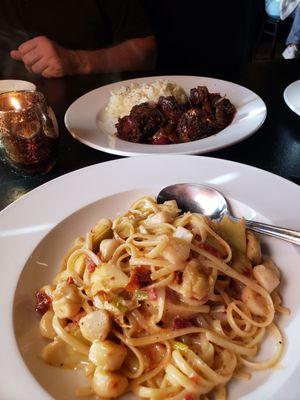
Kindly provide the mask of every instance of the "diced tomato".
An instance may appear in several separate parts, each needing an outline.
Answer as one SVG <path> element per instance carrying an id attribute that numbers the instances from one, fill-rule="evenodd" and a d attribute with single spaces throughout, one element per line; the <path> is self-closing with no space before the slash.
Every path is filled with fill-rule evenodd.
<path id="1" fill-rule="evenodd" d="M 148 299 L 151 301 L 153 301 L 157 300 L 157 294 L 155 288 L 151 288 L 148 292 L 149 294 Z"/>
<path id="2" fill-rule="evenodd" d="M 96 267 L 96 265 L 91 259 L 87 258 L 86 265 L 87 265 L 87 269 L 89 273 L 93 273 L 95 271 Z"/>
<path id="3" fill-rule="evenodd" d="M 194 398 L 192 394 L 187 394 L 186 396 L 185 394 L 184 400 L 194 400 Z"/>
<path id="4" fill-rule="evenodd" d="M 67 283 L 70 284 L 74 284 L 74 280 L 70 275 L 67 279 Z"/>
<path id="5" fill-rule="evenodd" d="M 125 289 L 126 290 L 130 292 L 132 292 L 143 287 L 147 286 L 152 283 L 151 276 L 150 278 L 151 273 L 150 268 L 146 266 L 140 265 L 142 266 L 138 266 L 131 271 L 130 280 Z"/>
<path id="6" fill-rule="evenodd" d="M 37 291 L 35 295 L 36 299 L 35 307 L 35 311 L 39 312 L 42 315 L 46 313 L 50 308 L 51 303 L 51 299 L 46 293 L 39 290 L 40 291 Z"/>
<path id="7" fill-rule="evenodd" d="M 180 329 L 193 326 L 192 322 L 190 320 L 183 318 L 178 315 L 174 317 L 172 325 L 173 330 Z"/>

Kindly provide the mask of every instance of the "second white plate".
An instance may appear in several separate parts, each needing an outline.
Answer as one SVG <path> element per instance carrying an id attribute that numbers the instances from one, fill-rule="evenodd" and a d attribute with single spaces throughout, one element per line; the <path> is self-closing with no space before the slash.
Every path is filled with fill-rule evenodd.
<path id="1" fill-rule="evenodd" d="M 68 109 L 65 116 L 65 125 L 74 138 L 95 149 L 114 154 L 126 156 L 131 156 L 151 154 L 200 154 L 226 147 L 245 139 L 257 131 L 264 121 L 267 113 L 265 104 L 259 96 L 245 87 L 226 81 L 206 77 L 186 76 L 160 76 L 134 79 L 115 83 L 98 88 L 84 95 L 75 101 Z M 133 82 L 142 83 L 149 83 L 159 79 L 164 79 L 177 83 L 189 94 L 190 89 L 197 86 L 206 86 L 210 92 L 219 92 L 224 95 L 235 105 L 237 112 L 233 121 L 230 125 L 219 133 L 206 138 L 186 143 L 163 145 L 157 145 L 133 143 L 119 139 L 115 135 L 114 121 L 108 119 L 105 113 L 105 109 L 109 100 L 111 90 L 123 85 L 128 85 Z"/>
<path id="2" fill-rule="evenodd" d="M 284 99 L 289 108 L 293 111 L 298 115 L 300 116 L 300 80 L 299 80 L 292 83 L 285 89 L 284 94 Z"/>

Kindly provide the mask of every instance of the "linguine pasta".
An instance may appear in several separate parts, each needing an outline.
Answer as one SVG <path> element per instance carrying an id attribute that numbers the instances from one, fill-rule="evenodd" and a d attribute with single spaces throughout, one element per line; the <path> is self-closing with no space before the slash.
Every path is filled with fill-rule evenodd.
<path id="1" fill-rule="evenodd" d="M 253 233 L 245 229 L 244 220 L 234 222 L 225 216 L 221 222 L 212 221 L 202 215 L 189 212 L 182 214 L 173 200 L 158 205 L 154 198 L 147 196 L 135 202 L 125 214 L 112 222 L 106 219 L 100 220 L 85 237 L 78 238 L 63 260 L 60 271 L 51 284 L 43 287 L 36 294 L 36 309 L 43 315 L 40 322 L 40 334 L 51 341 L 42 350 L 41 357 L 50 365 L 66 368 L 82 368 L 90 381 L 90 386 L 77 389 L 78 396 L 95 394 L 102 398 L 116 398 L 129 391 L 141 399 L 207 400 L 212 396 L 219 400 L 226 400 L 226 385 L 233 379 L 250 379 L 252 371 L 270 368 L 279 361 L 283 348 L 283 337 L 274 322 L 275 313 L 290 313 L 282 304 L 277 288 L 280 283 L 280 272 L 271 260 L 262 258 L 260 244 Z M 269 359 L 258 363 L 255 358 L 267 333 L 272 335 L 275 349 Z"/>

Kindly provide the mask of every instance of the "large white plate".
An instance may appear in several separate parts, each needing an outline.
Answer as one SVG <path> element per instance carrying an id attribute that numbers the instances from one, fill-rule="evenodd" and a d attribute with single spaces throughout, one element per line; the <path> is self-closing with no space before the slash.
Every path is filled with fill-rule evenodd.
<path id="1" fill-rule="evenodd" d="M 235 214 L 296 229 L 300 227 L 299 205 L 300 201 L 300 188 L 284 179 L 261 170 L 240 164 L 212 158 L 185 156 L 144 157 L 118 160 L 88 167 L 71 173 L 49 182 L 26 195 L 0 213 L 0 239 L 1 261 L 0 298 L 1 309 L 0 352 L 1 361 L 0 400 L 64 399 L 75 400 L 74 389 L 78 384 L 78 375 L 71 371 L 65 371 L 47 366 L 39 359 L 38 354 L 44 343 L 38 332 L 38 319 L 34 311 L 34 293 L 41 286 L 49 282 L 58 269 L 60 259 L 75 237 L 84 233 L 102 216 L 114 217 L 119 213 L 124 212 L 137 197 L 146 194 L 157 194 L 162 187 L 177 182 L 194 182 L 203 183 L 217 188 L 227 197 Z M 279 324 L 286 338 L 287 345 L 279 367 L 269 371 L 255 373 L 249 382 L 235 381 L 230 386 L 230 400 L 298 400 L 300 390 L 300 342 L 299 338 L 300 324 L 299 268 L 300 262 L 299 247 L 274 239 L 263 237 L 264 251 L 270 253 L 282 270 L 283 282 L 281 290 L 285 305 L 291 308 L 292 315 L 279 318 Z"/>
<path id="2" fill-rule="evenodd" d="M 284 99 L 289 108 L 293 111 L 298 115 L 300 116 L 300 80 L 299 80 L 292 83 L 285 89 L 284 94 Z"/>
<path id="3" fill-rule="evenodd" d="M 230 82 L 211 78 L 191 76 L 164 76 L 160 77 L 153 77 L 141 78 L 114 83 L 94 90 L 77 99 L 68 109 L 65 116 L 65 124 L 70 133 L 79 141 L 93 148 L 110 153 L 126 156 L 132 156 L 150 154 L 200 154 L 228 146 L 245 139 L 258 130 L 266 118 L 266 106 L 262 99 L 253 92 L 246 88 Z M 152 82 L 158 78 L 176 82 L 189 94 L 190 89 L 199 85 L 207 86 L 210 92 L 218 92 L 227 96 L 237 109 L 237 113 L 232 123 L 225 129 L 217 134 L 210 137 L 187 143 L 164 145 L 157 145 L 133 143 L 119 139 L 114 135 L 115 131 L 114 122 L 107 118 L 105 111 L 112 89 L 135 82 Z"/>

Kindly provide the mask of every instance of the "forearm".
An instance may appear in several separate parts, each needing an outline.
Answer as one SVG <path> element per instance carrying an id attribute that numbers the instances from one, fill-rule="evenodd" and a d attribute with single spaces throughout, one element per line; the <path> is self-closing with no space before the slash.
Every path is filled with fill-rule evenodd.
<path id="1" fill-rule="evenodd" d="M 79 50 L 75 52 L 77 57 L 75 72 L 80 74 L 97 73 L 101 73 L 117 71 L 150 70 L 154 68 L 156 64 L 156 45 L 155 38 L 151 36 L 144 38 L 138 38 L 129 40 L 110 48 L 106 48 L 92 51 Z"/>

